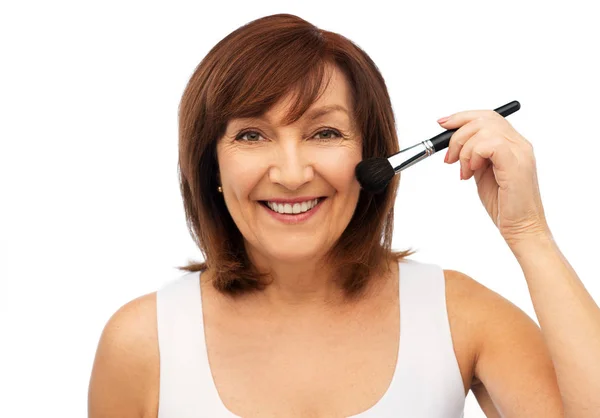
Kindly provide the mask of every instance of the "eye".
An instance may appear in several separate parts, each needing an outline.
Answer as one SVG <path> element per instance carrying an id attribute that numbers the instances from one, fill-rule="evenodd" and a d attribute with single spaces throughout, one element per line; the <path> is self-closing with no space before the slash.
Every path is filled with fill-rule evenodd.
<path id="1" fill-rule="evenodd" d="M 334 135 L 338 137 L 338 138 L 342 138 L 343 136 L 340 132 L 334 129 L 327 128 L 329 129 L 320 130 L 316 135 L 327 133 L 326 137 L 318 138 L 318 140 L 328 140 L 333 139 L 332 135 Z"/>
<path id="2" fill-rule="evenodd" d="M 248 131 L 244 131 L 237 135 L 235 139 L 244 142 L 258 142 L 260 137 L 260 133 L 250 130 L 246 130 Z M 245 136 L 248 135 L 248 139 L 243 139 L 244 135 Z"/>
<path id="3" fill-rule="evenodd" d="M 236 141 L 245 142 L 262 142 L 260 133 L 256 131 L 252 130 L 247 130 L 239 133 L 235 138 Z M 319 141 L 328 141 L 332 139 L 339 138 L 345 138 L 345 136 L 337 130 L 332 128 L 328 128 L 320 131 L 315 134 L 313 138 L 319 135 L 325 135 L 322 137 L 315 138 Z"/>

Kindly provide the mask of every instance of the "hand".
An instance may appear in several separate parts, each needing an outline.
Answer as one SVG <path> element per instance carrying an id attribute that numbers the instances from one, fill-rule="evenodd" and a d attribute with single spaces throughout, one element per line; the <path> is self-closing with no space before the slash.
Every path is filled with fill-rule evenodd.
<path id="1" fill-rule="evenodd" d="M 468 179 L 474 176 L 477 185 L 479 197 L 490 216 L 509 246 L 532 237 L 550 235 L 544 212 L 538 185 L 535 157 L 531 143 L 518 133 L 506 119 L 493 110 L 474 110 L 456 113 L 450 116 L 448 120 L 439 124 L 446 129 L 460 128 L 451 136 L 445 162 L 451 164 L 460 160 L 461 172 L 461 179 Z"/>

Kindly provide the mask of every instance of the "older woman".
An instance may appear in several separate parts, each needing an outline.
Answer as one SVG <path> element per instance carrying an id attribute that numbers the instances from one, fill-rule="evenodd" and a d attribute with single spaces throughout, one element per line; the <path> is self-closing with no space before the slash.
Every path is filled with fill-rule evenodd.
<path id="1" fill-rule="evenodd" d="M 228 35 L 209 52 L 191 77 L 180 105 L 180 162 L 181 188 L 189 227 L 206 261 L 183 267 L 187 273 L 158 291 L 128 302 L 109 320 L 101 338 L 90 385 L 89 417 L 420 417 L 461 417 L 466 393 L 472 389 L 487 416 L 562 417 L 563 409 L 553 363 L 537 325 L 518 308 L 464 274 L 408 259 L 412 251 L 392 252 L 393 206 L 399 179 L 395 178 L 382 195 L 363 192 L 354 175 L 355 166 L 364 158 L 389 155 L 398 151 L 393 112 L 384 81 L 370 57 L 343 36 L 320 30 L 294 15 L 275 15 L 253 21 Z M 454 123 L 465 124 L 468 118 L 509 129 L 506 120 L 483 111 L 461 115 Z M 459 144 L 453 137 L 448 161 L 458 160 Z M 479 171 L 482 181 L 493 182 L 492 169 Z M 471 169 L 477 170 L 487 163 L 473 156 Z M 454 135 L 463 142 L 468 138 L 466 129 Z M 510 233 L 512 225 L 497 225 Z"/>

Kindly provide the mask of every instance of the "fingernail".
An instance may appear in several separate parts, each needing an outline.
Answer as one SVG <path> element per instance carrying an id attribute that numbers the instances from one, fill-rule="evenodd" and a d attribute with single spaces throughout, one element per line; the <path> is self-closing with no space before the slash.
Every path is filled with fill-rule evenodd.
<path id="1" fill-rule="evenodd" d="M 437 120 L 438 123 L 442 124 L 446 122 L 450 117 L 451 116 L 446 116 L 448 117 L 444 117 Z"/>
<path id="2" fill-rule="evenodd" d="M 448 149 L 444 159 L 445 164 L 446 163 L 448 163 L 449 153 L 449 149 Z"/>

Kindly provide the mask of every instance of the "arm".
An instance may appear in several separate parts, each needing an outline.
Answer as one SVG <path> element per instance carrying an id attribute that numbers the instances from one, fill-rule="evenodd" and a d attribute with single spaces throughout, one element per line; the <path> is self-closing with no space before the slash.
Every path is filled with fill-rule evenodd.
<path id="1" fill-rule="evenodd" d="M 466 329 L 475 359 L 474 370 L 471 388 L 480 406 L 487 417 L 550 418 L 563 418 L 561 399 L 551 359 L 539 328 L 532 319 L 509 301 L 462 273 L 446 269 L 447 297 L 449 313 L 458 316 L 453 321 Z"/>
<path id="2" fill-rule="evenodd" d="M 155 294 L 149 294 L 136 299 L 126 304 L 113 314 L 105 326 L 99 341 L 91 375 L 88 392 L 88 418 L 141 418 L 147 416 L 156 416 L 155 408 L 151 404 L 146 408 L 158 386 L 158 348 L 156 344 Z"/>
<path id="3" fill-rule="evenodd" d="M 520 134 L 502 116 L 491 110 L 457 112 L 439 123 L 447 129 L 459 128 L 451 137 L 445 162 L 451 164 L 460 161 L 462 179 L 475 178 L 479 196 L 487 212 L 516 257 L 524 273 L 536 313 L 556 372 L 566 416 L 570 418 L 599 417 L 600 410 L 600 310 L 554 242 L 547 224 L 538 184 L 535 157 L 532 144 Z"/>
<path id="4" fill-rule="evenodd" d="M 551 233 L 524 239 L 510 246 L 524 273 L 537 317 L 554 364 L 565 410 L 566 417 L 588 418 L 600 416 L 600 310 L 552 238 Z"/>

